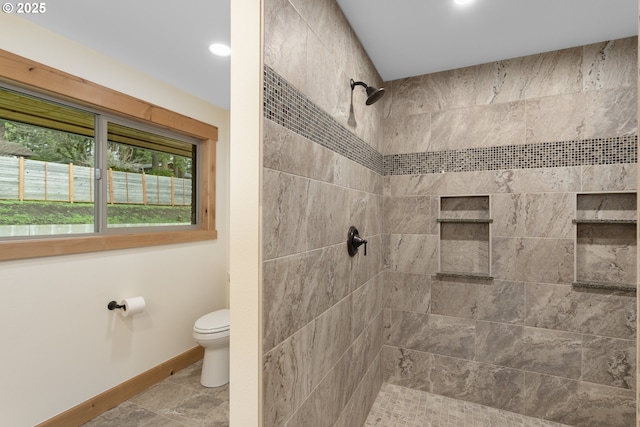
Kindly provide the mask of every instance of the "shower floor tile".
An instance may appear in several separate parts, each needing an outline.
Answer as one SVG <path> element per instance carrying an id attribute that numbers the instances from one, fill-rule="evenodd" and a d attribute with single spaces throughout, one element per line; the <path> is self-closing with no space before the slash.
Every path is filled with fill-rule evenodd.
<path id="1" fill-rule="evenodd" d="M 566 427 L 562 424 L 538 419 L 514 413 L 454 399 L 426 392 L 391 384 L 384 383 L 377 397 L 365 423 L 365 427 Z"/>

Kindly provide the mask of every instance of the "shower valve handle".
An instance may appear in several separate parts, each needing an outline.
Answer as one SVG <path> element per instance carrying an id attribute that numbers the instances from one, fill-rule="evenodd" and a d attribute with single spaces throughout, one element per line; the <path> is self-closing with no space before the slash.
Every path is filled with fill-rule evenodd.
<path id="1" fill-rule="evenodd" d="M 360 237 L 357 229 L 353 226 L 351 226 L 348 231 L 347 246 L 348 252 L 351 257 L 355 256 L 359 247 L 364 244 L 364 257 L 366 255 L 367 240 Z"/>

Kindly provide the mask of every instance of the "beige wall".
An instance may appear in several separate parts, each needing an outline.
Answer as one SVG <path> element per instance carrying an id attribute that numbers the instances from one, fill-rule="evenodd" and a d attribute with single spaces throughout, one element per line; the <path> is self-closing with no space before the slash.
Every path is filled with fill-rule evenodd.
<path id="1" fill-rule="evenodd" d="M 208 311 L 228 306 L 227 283 L 228 259 L 228 112 L 178 90 L 13 15 L 1 14 L 0 19 L 0 48 L 34 60 L 217 126 L 220 140 L 217 146 L 217 228 L 219 237 L 217 241 L 16 261 L 0 263 L 0 295 L 4 308 L 0 312 L 1 359 L 4 370 L 0 392 L 0 412 L 6 425 L 24 426 L 38 424 L 195 346 L 191 335 L 194 321 Z M 109 301 L 135 295 L 143 295 L 148 303 L 146 313 L 125 320 L 105 307 Z"/>

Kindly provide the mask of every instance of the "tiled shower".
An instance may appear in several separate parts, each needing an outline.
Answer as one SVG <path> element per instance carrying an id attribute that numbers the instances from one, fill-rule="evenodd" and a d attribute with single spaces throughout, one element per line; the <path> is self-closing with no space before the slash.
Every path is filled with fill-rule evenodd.
<path id="1" fill-rule="evenodd" d="M 334 1 L 266 0 L 265 5 L 265 37 L 263 175 L 263 402 L 265 426 L 288 425 L 361 426 L 383 381 L 565 424 L 580 426 L 635 426 L 636 316 L 637 45 L 635 37 L 383 83 Z M 350 78 L 387 88 L 388 93 L 378 104 L 364 106 L 364 94 L 355 90 L 351 103 Z M 345 243 L 349 226 L 354 224 L 368 241 L 367 255 L 348 256 Z"/>

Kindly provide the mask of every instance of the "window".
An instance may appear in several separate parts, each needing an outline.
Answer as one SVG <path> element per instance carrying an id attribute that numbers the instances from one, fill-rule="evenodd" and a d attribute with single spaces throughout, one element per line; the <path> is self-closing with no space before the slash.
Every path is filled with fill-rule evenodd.
<path id="1" fill-rule="evenodd" d="M 0 186 L 0 260 L 191 241 L 215 238 L 215 153 L 216 128 L 111 90 L 29 61 L 0 50 Z M 34 71 L 48 71 L 34 81 Z M 91 103 L 93 99 L 104 100 L 102 104 Z M 6 69 L 13 75 L 2 76 Z"/>

